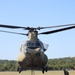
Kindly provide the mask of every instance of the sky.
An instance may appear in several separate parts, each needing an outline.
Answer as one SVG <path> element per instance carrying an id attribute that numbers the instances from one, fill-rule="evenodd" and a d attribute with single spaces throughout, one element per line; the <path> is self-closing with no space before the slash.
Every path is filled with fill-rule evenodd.
<path id="1" fill-rule="evenodd" d="M 18 26 L 32 27 L 47 26 L 52 26 L 66 24 L 70 24 L 75 23 L 75 0 L 0 0 L 0 24 L 4 24 Z M 42 42 L 47 44 L 49 45 L 48 49 L 45 53 L 48 57 L 49 58 L 57 58 L 70 57 L 74 57 L 75 55 L 75 29 L 70 29 L 72 30 L 69 30 L 61 32 L 48 35 L 39 35 L 38 37 Z M 0 59 L 15 60 L 16 60 L 18 55 L 20 52 L 20 47 L 23 41 L 27 40 L 28 38 L 29 37 L 20 35 L 14 34 L 12 34 L 0 32 Z M 9 31 L 20 32 L 27 33 L 27 31 L 21 29 L 15 30 L 16 29 L 12 30 L 13 29 L 0 28 L 0 30 L 5 30 Z M 47 29 L 45 30 L 41 30 L 38 32 L 44 31 L 48 31 L 51 29 Z"/>

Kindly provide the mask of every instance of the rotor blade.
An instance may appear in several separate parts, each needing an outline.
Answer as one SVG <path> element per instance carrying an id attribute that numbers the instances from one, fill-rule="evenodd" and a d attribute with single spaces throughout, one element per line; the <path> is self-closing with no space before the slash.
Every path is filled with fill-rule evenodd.
<path id="1" fill-rule="evenodd" d="M 8 25 L 0 24 L 0 27 L 6 28 L 10 28 L 15 29 L 20 28 L 27 29 L 27 27 L 16 26 Z"/>
<path id="2" fill-rule="evenodd" d="M 7 31 L 0 30 L 0 32 L 10 33 L 14 34 L 25 35 L 27 36 L 27 34 L 21 33 L 19 33 Z"/>
<path id="3" fill-rule="evenodd" d="M 67 30 L 75 28 L 75 26 L 71 26 L 69 27 L 63 28 L 55 30 L 44 32 L 38 34 L 50 34 L 58 32 Z"/>
<path id="4" fill-rule="evenodd" d="M 66 24 L 64 25 L 60 25 L 54 26 L 42 27 L 40 27 L 36 28 L 40 30 L 41 29 L 50 28 L 54 28 L 63 27 L 70 26 L 74 26 L 75 24 Z"/>

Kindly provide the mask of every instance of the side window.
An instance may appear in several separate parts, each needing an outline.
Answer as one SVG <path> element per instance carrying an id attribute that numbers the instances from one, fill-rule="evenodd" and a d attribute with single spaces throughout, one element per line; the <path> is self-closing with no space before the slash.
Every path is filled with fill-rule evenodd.
<path id="1" fill-rule="evenodd" d="M 26 44 L 27 47 L 30 47 L 30 43 L 28 41 Z"/>
<path id="2" fill-rule="evenodd" d="M 44 43 L 43 44 L 45 52 L 47 50 L 49 45 Z"/>

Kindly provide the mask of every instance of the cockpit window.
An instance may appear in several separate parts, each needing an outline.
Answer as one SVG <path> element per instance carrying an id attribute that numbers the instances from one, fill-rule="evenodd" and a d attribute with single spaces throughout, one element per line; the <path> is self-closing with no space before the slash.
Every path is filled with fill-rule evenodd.
<path id="1" fill-rule="evenodd" d="M 27 41 L 25 44 L 26 47 L 39 47 L 40 46 L 39 42 L 33 42 Z"/>

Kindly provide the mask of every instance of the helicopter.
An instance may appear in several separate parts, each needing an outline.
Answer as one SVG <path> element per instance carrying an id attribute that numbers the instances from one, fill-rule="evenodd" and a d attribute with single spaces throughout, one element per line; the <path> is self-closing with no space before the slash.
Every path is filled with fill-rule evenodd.
<path id="1" fill-rule="evenodd" d="M 54 26 L 40 27 L 35 27 L 37 28 L 33 27 L 28 27 L 16 26 L 10 25 L 0 24 L 0 27 L 4 28 L 17 29 L 21 29 L 28 30 L 28 33 L 27 34 L 23 33 L 12 32 L 8 31 L 0 30 L 0 32 L 12 33 L 13 34 L 26 35 L 28 38 L 28 40 L 24 41 L 21 45 L 20 49 L 20 53 L 17 58 L 18 66 L 17 72 L 18 71 L 20 73 L 22 72 L 20 71 L 27 70 L 40 70 L 38 69 L 42 70 L 42 72 L 43 74 L 46 70 L 46 73 L 48 69 L 47 66 L 48 58 L 46 54 L 45 53 L 45 52 L 47 49 L 49 45 L 48 44 L 44 44 L 43 42 L 39 40 L 38 35 L 45 34 L 43 35 L 47 34 L 51 34 L 67 30 L 75 28 L 75 24 L 70 24 L 58 25 Z M 54 30 L 51 30 L 39 33 L 38 31 L 44 29 L 49 29 L 50 28 L 58 28 Z"/>

